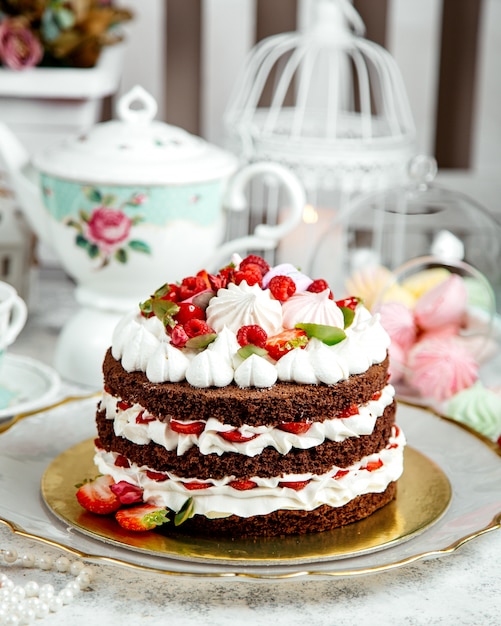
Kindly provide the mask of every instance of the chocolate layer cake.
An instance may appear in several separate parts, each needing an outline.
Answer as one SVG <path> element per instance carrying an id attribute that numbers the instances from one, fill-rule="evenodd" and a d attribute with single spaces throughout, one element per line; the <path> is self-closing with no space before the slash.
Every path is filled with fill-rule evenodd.
<path id="1" fill-rule="evenodd" d="M 402 471 L 404 437 L 395 422 L 394 388 L 388 384 L 388 337 L 378 322 L 355 297 L 336 302 L 324 281 L 313 281 L 287 264 L 270 269 L 260 257 L 237 258 L 214 277 L 203 272 L 176 285 L 166 284 L 117 326 L 111 347 L 103 360 L 104 390 L 97 412 L 96 464 L 100 472 L 111 476 L 117 485 L 125 485 L 139 493 L 141 501 L 176 512 L 189 508 L 191 516 L 183 524 L 181 531 L 235 537 L 262 536 L 325 531 L 366 517 L 395 498 L 397 481 Z"/>

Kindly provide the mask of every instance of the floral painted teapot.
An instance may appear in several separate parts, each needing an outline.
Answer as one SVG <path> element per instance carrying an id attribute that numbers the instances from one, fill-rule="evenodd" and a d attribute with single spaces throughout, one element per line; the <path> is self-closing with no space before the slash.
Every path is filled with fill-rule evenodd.
<path id="1" fill-rule="evenodd" d="M 22 208 L 37 235 L 55 251 L 65 269 L 77 282 L 77 298 L 81 304 L 122 311 L 160 283 L 168 274 L 172 279 L 181 278 L 201 267 L 214 268 L 233 251 L 275 248 L 282 237 L 299 223 L 304 202 L 304 193 L 297 179 L 286 169 L 272 163 L 253 164 L 239 171 L 236 157 L 179 128 L 154 120 L 157 110 L 156 102 L 143 88 L 137 86 L 119 100 L 117 108 L 118 119 L 96 125 L 86 134 L 73 138 L 34 157 L 31 163 L 12 133 L 0 123 L 0 148 Z M 278 226 L 259 225 L 253 235 L 221 245 L 225 231 L 225 209 L 238 210 L 246 206 L 244 190 L 252 177 L 268 173 L 283 184 L 290 197 L 288 218 Z"/>

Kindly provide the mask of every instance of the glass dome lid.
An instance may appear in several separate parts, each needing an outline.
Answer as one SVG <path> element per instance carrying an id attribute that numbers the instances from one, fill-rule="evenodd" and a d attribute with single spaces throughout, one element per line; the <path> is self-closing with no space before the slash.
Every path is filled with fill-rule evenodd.
<path id="1" fill-rule="evenodd" d="M 312 275 L 325 275 L 335 289 L 343 291 L 346 278 L 363 268 L 382 266 L 393 271 L 412 259 L 430 256 L 445 263 L 465 262 L 483 274 L 489 282 L 495 292 L 498 311 L 501 303 L 501 225 L 494 215 L 473 199 L 463 193 L 438 186 L 434 181 L 437 171 L 436 160 L 427 156 L 416 156 L 409 162 L 409 184 L 357 196 L 346 207 L 333 221 L 329 229 L 322 239 L 311 264 L 310 271 Z"/>

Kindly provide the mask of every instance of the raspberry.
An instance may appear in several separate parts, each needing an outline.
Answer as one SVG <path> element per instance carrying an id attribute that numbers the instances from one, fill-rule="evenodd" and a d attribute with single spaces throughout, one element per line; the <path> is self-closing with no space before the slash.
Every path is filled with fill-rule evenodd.
<path id="1" fill-rule="evenodd" d="M 308 292 L 316 293 L 320 293 L 328 289 L 329 289 L 329 299 L 333 299 L 333 295 L 326 280 L 322 279 L 316 279 L 311 283 L 307 289 Z"/>
<path id="2" fill-rule="evenodd" d="M 178 296 L 180 301 L 188 299 L 192 297 L 198 293 L 207 289 L 207 284 L 202 276 L 191 276 L 183 279 L 178 289 Z"/>
<path id="3" fill-rule="evenodd" d="M 273 297 L 278 300 L 282 302 L 286 301 L 295 293 L 296 289 L 296 285 L 292 278 L 283 275 L 279 275 L 272 278 L 269 283 L 268 287 Z"/>
<path id="4" fill-rule="evenodd" d="M 214 330 L 208 326 L 208 325 L 205 321 L 194 318 L 188 321 L 182 326 L 187 336 L 190 338 L 202 335 L 214 333 Z"/>
<path id="5" fill-rule="evenodd" d="M 249 286 L 257 284 L 260 286 L 262 285 L 262 275 L 260 267 L 257 265 L 252 264 L 248 264 L 243 270 L 239 270 L 234 273 L 234 281 L 237 285 L 245 280 Z"/>
<path id="6" fill-rule="evenodd" d="M 261 348 L 265 348 L 266 343 L 268 336 L 265 330 L 261 326 L 257 325 L 247 325 L 240 328 L 237 333 L 237 340 L 240 346 L 244 346 L 250 344 L 254 345 Z"/>
<path id="7" fill-rule="evenodd" d="M 270 266 L 265 259 L 259 256 L 255 255 L 248 255 L 240 264 L 239 269 L 241 270 L 250 264 L 259 266 L 263 276 L 270 270 Z"/>
<path id="8" fill-rule="evenodd" d="M 350 296 L 341 300 L 336 301 L 337 306 L 340 307 L 348 308 L 354 311 L 356 307 L 359 303 L 361 301 L 360 298 L 354 296 Z"/>

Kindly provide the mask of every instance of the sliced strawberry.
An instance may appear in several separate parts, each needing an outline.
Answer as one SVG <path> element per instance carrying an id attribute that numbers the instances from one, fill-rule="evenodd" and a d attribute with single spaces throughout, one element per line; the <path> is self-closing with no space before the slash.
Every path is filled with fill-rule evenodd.
<path id="1" fill-rule="evenodd" d="M 355 310 L 356 306 L 361 302 L 360 298 L 353 296 L 352 296 L 339 300 L 336 301 L 337 306 L 341 308 L 348 308 L 352 310 Z"/>
<path id="2" fill-rule="evenodd" d="M 257 433 L 247 437 L 242 434 L 238 429 L 230 431 L 222 431 L 218 433 L 221 437 L 227 441 L 235 443 L 244 443 L 252 440 L 258 436 Z"/>
<path id="3" fill-rule="evenodd" d="M 336 416 L 338 418 L 348 418 L 354 415 L 359 414 L 359 409 L 357 405 L 350 405 L 350 406 L 340 411 Z"/>
<path id="4" fill-rule="evenodd" d="M 378 392 L 374 392 L 371 399 L 372 401 L 376 401 L 380 399 L 382 395 L 382 391 L 376 391 Z"/>
<path id="5" fill-rule="evenodd" d="M 394 437 L 398 437 L 400 433 L 400 430 L 397 424 L 393 424 L 393 433 Z"/>
<path id="6" fill-rule="evenodd" d="M 106 475 L 102 475 L 91 481 L 85 483 L 79 487 L 76 493 L 76 497 L 80 505 L 87 510 L 93 513 L 104 515 L 117 511 L 121 505 L 120 499 L 111 491 L 111 487 L 114 483 L 113 477 Z"/>
<path id="7" fill-rule="evenodd" d="M 283 275 L 277 275 L 272 278 L 269 283 L 268 287 L 273 297 L 277 300 L 284 302 L 294 295 L 296 291 L 296 285 L 294 281 L 291 277 Z"/>
<path id="8" fill-rule="evenodd" d="M 287 353 L 296 348 L 305 348 L 308 342 L 308 337 L 305 331 L 300 329 L 288 329 L 276 335 L 269 337 L 265 346 L 271 358 L 278 360 Z"/>
<path id="9" fill-rule="evenodd" d="M 335 475 L 332 476 L 333 479 L 337 479 L 336 480 L 341 478 L 349 473 L 349 470 L 343 470 L 341 469 L 337 471 Z"/>
<path id="10" fill-rule="evenodd" d="M 111 491 L 117 496 L 122 504 L 133 504 L 143 502 L 143 489 L 126 481 L 120 481 L 110 487 Z"/>
<path id="11" fill-rule="evenodd" d="M 157 482 L 163 482 L 167 480 L 169 480 L 169 476 L 166 474 L 160 472 L 156 472 L 151 470 L 146 470 L 146 474 L 148 478 Z"/>
<path id="12" fill-rule="evenodd" d="M 145 410 L 141 410 L 138 414 L 135 419 L 136 424 L 146 424 L 156 420 L 156 418 L 152 415 L 148 414 L 148 415 L 145 414 Z"/>
<path id="13" fill-rule="evenodd" d="M 133 405 L 123 400 L 121 400 L 117 402 L 117 408 L 118 408 L 123 411 L 125 411 L 131 408 Z"/>
<path id="14" fill-rule="evenodd" d="M 278 425 L 278 429 L 294 434 L 298 435 L 306 433 L 312 426 L 311 422 L 283 422 Z"/>
<path id="15" fill-rule="evenodd" d="M 376 461 L 369 461 L 366 465 L 366 466 L 360 469 L 365 469 L 370 472 L 374 471 L 378 469 L 383 466 L 383 463 L 381 459 L 377 459 Z"/>
<path id="16" fill-rule="evenodd" d="M 114 462 L 114 466 L 128 468 L 130 467 L 130 463 L 128 459 L 123 455 L 118 454 Z"/>
<path id="17" fill-rule="evenodd" d="M 129 531 L 144 532 L 155 528 L 169 521 L 166 508 L 154 505 L 145 504 L 141 505 L 122 509 L 116 512 L 115 517 L 120 526 Z"/>
<path id="18" fill-rule="evenodd" d="M 300 481 L 289 481 L 279 482 L 279 486 L 281 487 L 293 489 L 293 490 L 297 491 L 301 490 L 306 487 L 306 485 L 310 482 L 309 478 L 308 480 Z"/>
<path id="19" fill-rule="evenodd" d="M 205 427 L 205 422 L 198 421 L 189 423 L 181 422 L 174 420 L 170 420 L 170 426 L 173 431 L 180 434 L 191 435 L 200 435 L 204 431 Z"/>
<path id="20" fill-rule="evenodd" d="M 182 483 L 185 488 L 189 490 L 200 490 L 209 488 L 213 486 L 213 484 L 211 483 L 202 482 L 198 481 L 192 481 L 188 482 L 184 482 Z"/>
<path id="21" fill-rule="evenodd" d="M 230 482 L 229 481 L 228 485 L 235 489 L 239 490 L 240 491 L 249 490 L 254 488 L 258 486 L 256 482 L 251 480 L 234 480 Z"/>

